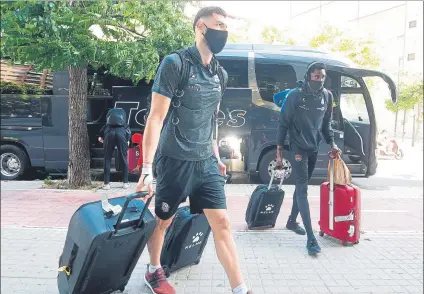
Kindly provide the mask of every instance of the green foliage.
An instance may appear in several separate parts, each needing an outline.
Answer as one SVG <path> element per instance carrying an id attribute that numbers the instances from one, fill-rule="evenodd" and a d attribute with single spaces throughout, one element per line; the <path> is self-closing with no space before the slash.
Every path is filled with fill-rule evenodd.
<path id="1" fill-rule="evenodd" d="M 14 62 L 26 62 L 34 64 L 40 69 L 64 70 L 70 67 L 85 67 L 90 65 L 96 68 L 103 66 L 109 68 L 111 74 L 137 82 L 143 78 L 152 79 L 160 58 L 172 51 L 187 46 L 194 39 L 191 25 L 183 13 L 181 5 L 176 5 L 174 1 L 169 0 L 147 1 L 121 1 L 103 0 L 87 1 L 75 0 L 73 1 L 27 1 L 1 2 L 2 23 L 1 55 L 10 57 Z"/>
<path id="2" fill-rule="evenodd" d="M 291 38 L 287 39 L 284 36 L 284 31 L 274 26 L 266 26 L 262 32 L 262 38 L 264 43 L 268 44 L 281 43 L 290 45 L 294 45 L 295 43 L 294 39 Z"/>
<path id="3" fill-rule="evenodd" d="M 349 39 L 344 36 L 343 32 L 338 29 L 331 26 L 325 26 L 321 32 L 310 41 L 309 45 L 314 48 L 318 48 L 327 45 L 330 51 L 335 52 L 339 52 L 349 59 L 354 63 L 360 67 L 376 68 L 380 65 L 380 61 L 377 55 L 372 46 L 374 41 L 368 40 L 357 40 Z"/>
<path id="4" fill-rule="evenodd" d="M 250 20 L 246 20 L 243 26 L 242 25 L 243 29 L 239 31 L 237 31 L 233 30 L 229 32 L 228 41 L 228 43 L 250 43 L 249 36 L 249 31 L 251 27 L 252 24 Z"/>
<path id="5" fill-rule="evenodd" d="M 415 105 L 420 104 L 420 102 L 422 106 L 423 100 L 423 92 L 424 86 L 422 80 L 421 80 L 414 83 L 406 85 L 407 84 L 400 84 L 400 91 L 398 99 L 396 103 L 392 103 L 391 99 L 386 99 L 385 102 L 386 109 L 394 113 L 398 110 L 409 110 L 413 109 Z"/>
<path id="6" fill-rule="evenodd" d="M 342 36 L 342 32 L 338 29 L 334 27 L 330 26 L 325 26 L 320 34 L 316 36 L 311 40 L 309 45 L 314 48 L 318 48 L 326 44 L 334 45 L 336 38 L 338 38 Z"/>
<path id="7" fill-rule="evenodd" d="M 3 94 L 21 94 L 44 95 L 48 95 L 52 94 L 52 91 L 48 89 L 44 89 L 39 87 L 35 85 L 16 83 L 10 82 L 0 81 L 0 93 Z"/>

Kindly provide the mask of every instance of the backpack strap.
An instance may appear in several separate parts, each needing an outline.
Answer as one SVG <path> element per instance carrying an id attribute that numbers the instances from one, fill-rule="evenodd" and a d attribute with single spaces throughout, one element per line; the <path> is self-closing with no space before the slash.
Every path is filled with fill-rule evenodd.
<path id="1" fill-rule="evenodd" d="M 226 89 L 227 83 L 225 80 L 224 70 L 223 67 L 218 64 L 217 73 L 220 82 L 221 90 L 221 95 L 220 101 L 221 103 L 222 99 L 224 93 Z M 217 123 L 218 117 L 218 109 L 216 109 L 214 113 L 214 118 L 213 116 L 214 122 L 214 131 L 213 138 L 214 140 L 218 140 L 218 121 Z"/>
<path id="2" fill-rule="evenodd" d="M 224 72 L 223 71 L 223 67 L 219 65 L 218 64 L 218 68 L 217 72 L 220 82 L 221 87 L 221 91 L 222 95 L 223 95 L 226 89 L 227 83 L 225 80 Z M 222 97 L 221 98 L 222 100 Z"/>
<path id="3" fill-rule="evenodd" d="M 170 54 L 176 53 L 174 54 L 176 54 L 180 57 L 182 66 L 180 72 L 180 78 L 178 86 L 178 92 L 182 93 L 187 84 L 189 79 L 190 69 L 190 63 L 187 59 L 186 49 L 182 49 L 182 50 L 175 51 Z"/>

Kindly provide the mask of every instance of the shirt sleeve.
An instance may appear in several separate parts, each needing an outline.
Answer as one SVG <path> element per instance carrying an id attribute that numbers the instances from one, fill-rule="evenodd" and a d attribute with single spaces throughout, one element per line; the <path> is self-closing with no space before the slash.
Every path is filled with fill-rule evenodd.
<path id="1" fill-rule="evenodd" d="M 180 74 L 182 65 L 181 59 L 178 54 L 174 54 L 168 55 L 161 63 L 155 77 L 153 86 L 151 91 L 160 94 L 171 99 L 174 95 L 178 87 L 179 82 L 180 78 Z"/>
<path id="2" fill-rule="evenodd" d="M 322 128 L 322 133 L 327 143 L 327 144 L 332 145 L 334 142 L 334 132 L 331 125 L 332 120 L 333 106 L 333 95 L 329 90 L 328 93 L 328 101 L 327 108 L 326 112 L 324 116 Z"/>

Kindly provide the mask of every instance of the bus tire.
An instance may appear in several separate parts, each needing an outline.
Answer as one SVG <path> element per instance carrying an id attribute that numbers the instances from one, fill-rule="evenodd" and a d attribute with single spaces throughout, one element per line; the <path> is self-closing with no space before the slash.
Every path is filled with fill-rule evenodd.
<path id="1" fill-rule="evenodd" d="M 271 177 L 270 171 L 272 170 L 275 165 L 276 161 L 276 149 L 272 149 L 262 156 L 261 160 L 259 164 L 259 176 L 262 184 L 269 184 Z M 287 173 L 283 184 L 294 184 L 295 182 L 294 178 L 292 175 L 293 171 L 292 170 L 291 156 L 289 151 L 283 150 L 283 164 L 287 169 Z M 278 183 L 280 179 L 275 179 L 273 183 Z"/>
<path id="2" fill-rule="evenodd" d="M 29 160 L 27 155 L 23 149 L 17 146 L 13 145 L 1 145 L 0 148 L 1 180 L 17 180 L 22 178 L 29 166 Z"/>

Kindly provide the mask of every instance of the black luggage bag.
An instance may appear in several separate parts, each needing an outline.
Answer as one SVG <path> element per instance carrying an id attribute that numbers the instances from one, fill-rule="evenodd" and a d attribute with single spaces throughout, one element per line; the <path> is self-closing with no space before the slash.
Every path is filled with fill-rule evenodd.
<path id="1" fill-rule="evenodd" d="M 199 263 L 204 249 L 207 243 L 211 230 L 208 222 L 204 214 L 191 214 L 189 206 L 179 207 L 173 220 L 166 233 L 164 245 L 161 254 L 161 265 L 165 272 L 167 277 L 169 277 L 171 273 L 177 270 L 190 265 Z"/>
<path id="2" fill-rule="evenodd" d="M 154 230 L 156 221 L 148 208 L 152 197 L 145 203 L 134 198 L 144 197 L 147 193 L 134 193 L 124 197 L 109 199 L 110 204 L 122 206 L 122 211 L 116 216 L 103 212 L 101 201 L 84 204 L 75 212 L 71 219 L 62 255 L 59 260 L 59 272 L 57 278 L 59 293 L 64 294 L 102 294 L 111 293 L 117 290 L 124 291 L 136 264 Z"/>
<path id="3" fill-rule="evenodd" d="M 285 174 L 282 175 L 279 185 L 272 185 L 275 174 L 275 169 L 272 173 L 269 185 L 258 185 L 252 194 L 246 211 L 245 220 L 248 226 L 248 229 L 261 229 L 272 228 L 274 227 L 282 205 L 285 193 L 282 189 L 282 186 Z"/>

